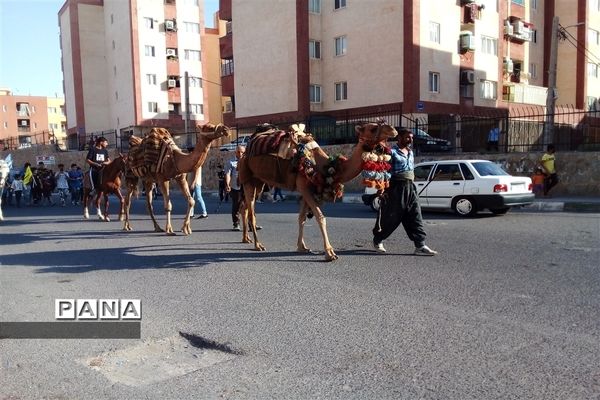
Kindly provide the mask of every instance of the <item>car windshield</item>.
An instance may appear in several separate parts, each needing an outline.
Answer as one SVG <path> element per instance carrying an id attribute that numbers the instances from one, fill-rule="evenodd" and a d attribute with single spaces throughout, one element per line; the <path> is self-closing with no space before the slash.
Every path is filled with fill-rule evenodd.
<path id="1" fill-rule="evenodd" d="M 421 138 L 432 139 L 433 139 L 429 134 L 419 129 L 413 129 L 414 136 Z"/>
<path id="2" fill-rule="evenodd" d="M 496 176 L 511 175 L 503 169 L 500 165 L 490 162 L 473 162 L 472 164 L 480 176 Z"/>

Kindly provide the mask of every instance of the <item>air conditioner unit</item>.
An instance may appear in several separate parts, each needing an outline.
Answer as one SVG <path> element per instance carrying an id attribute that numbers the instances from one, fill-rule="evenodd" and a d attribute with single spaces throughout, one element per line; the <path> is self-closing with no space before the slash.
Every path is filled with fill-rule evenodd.
<path id="1" fill-rule="evenodd" d="M 475 0 L 461 0 L 461 4 L 463 5 L 470 4 L 475 2 Z"/>
<path id="2" fill-rule="evenodd" d="M 175 29 L 175 21 L 173 20 L 166 20 L 165 23 L 165 30 L 170 31 L 174 31 Z"/>
<path id="3" fill-rule="evenodd" d="M 525 27 L 523 21 L 519 20 L 515 20 L 517 21 L 514 21 L 512 25 L 513 25 L 514 34 L 517 35 L 521 35 Z"/>
<path id="4" fill-rule="evenodd" d="M 175 110 L 175 104 L 171 103 L 169 103 L 168 106 L 168 111 L 170 112 L 174 112 Z"/>
<path id="5" fill-rule="evenodd" d="M 475 82 L 475 72 L 471 70 L 463 70 L 461 73 L 461 83 L 466 84 L 474 84 Z"/>
<path id="6" fill-rule="evenodd" d="M 523 40 L 526 41 L 530 41 L 531 39 L 531 30 L 528 28 L 523 28 L 519 37 Z"/>
<path id="7" fill-rule="evenodd" d="M 166 52 L 166 56 L 169 57 L 176 57 L 177 55 L 176 50 L 174 49 L 167 49 Z"/>
<path id="8" fill-rule="evenodd" d="M 514 34 L 514 30 L 513 26 L 509 24 L 505 24 L 504 29 L 504 34 L 509 36 L 513 36 Z"/>
<path id="9" fill-rule="evenodd" d="M 20 123 L 21 121 L 20 125 L 23 126 L 29 126 L 29 122 L 26 120 L 21 120 Z"/>
<path id="10" fill-rule="evenodd" d="M 475 49 L 475 38 L 473 34 L 469 32 L 470 33 L 464 33 L 460 35 L 460 47 L 462 51 L 476 50 Z"/>
<path id="11" fill-rule="evenodd" d="M 169 79 L 168 78 L 167 83 L 168 88 L 175 88 L 177 86 L 177 82 L 176 79 Z"/>
<path id="12" fill-rule="evenodd" d="M 505 57 L 503 61 L 503 68 L 504 72 L 509 73 L 513 73 L 514 67 L 513 60 L 509 58 Z"/>

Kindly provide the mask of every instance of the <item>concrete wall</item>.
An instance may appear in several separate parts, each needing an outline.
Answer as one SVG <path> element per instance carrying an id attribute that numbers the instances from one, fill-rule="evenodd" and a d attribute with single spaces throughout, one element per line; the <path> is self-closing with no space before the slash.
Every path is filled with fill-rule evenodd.
<path id="1" fill-rule="evenodd" d="M 556 166 L 559 176 L 559 184 L 552 190 L 553 196 L 600 196 L 600 152 L 557 152 L 556 157 Z M 440 159 L 486 159 L 500 163 L 513 175 L 531 176 L 538 160 L 543 154 L 537 153 L 480 154 L 476 153 L 467 153 L 457 156 L 416 157 L 416 162 Z M 56 164 L 62 163 L 68 166 L 73 162 L 83 167 L 87 152 L 79 151 L 59 152 L 52 146 L 48 145 L 14 151 L 12 153 L 14 165 L 20 167 L 27 161 L 34 164 L 36 155 L 54 155 L 56 159 Z M 218 186 L 217 175 L 217 165 L 223 165 L 234 156 L 234 152 L 222 152 L 216 148 L 211 149 L 203 168 L 203 189 L 207 191 L 216 190 Z M 350 154 L 352 145 L 338 145 L 336 146 L 324 146 L 325 151 L 331 155 L 338 154 Z M 350 192 L 360 192 L 364 190 L 359 176 L 345 185 L 345 191 Z M 113 158 L 119 154 L 113 149 L 109 149 Z M 0 158 L 5 158 L 9 152 L 1 151 Z M 57 170 L 56 165 L 51 168 Z"/>

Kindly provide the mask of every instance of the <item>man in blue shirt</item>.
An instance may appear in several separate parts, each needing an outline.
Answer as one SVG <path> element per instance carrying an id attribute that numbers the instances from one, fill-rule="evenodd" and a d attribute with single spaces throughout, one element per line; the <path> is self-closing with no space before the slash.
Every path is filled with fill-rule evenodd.
<path id="1" fill-rule="evenodd" d="M 391 171 L 392 176 L 389 187 L 384 193 L 376 224 L 373 230 L 373 245 L 376 251 L 382 253 L 386 252 L 382 241 L 390 236 L 401 222 L 410 240 L 415 244 L 414 255 L 432 256 L 438 253 L 425 245 L 426 234 L 424 229 L 420 207 L 418 201 L 418 193 L 414 182 L 414 156 L 411 148 L 413 141 L 413 132 L 403 128 L 398 135 L 398 143 L 392 147 L 391 158 Z"/>

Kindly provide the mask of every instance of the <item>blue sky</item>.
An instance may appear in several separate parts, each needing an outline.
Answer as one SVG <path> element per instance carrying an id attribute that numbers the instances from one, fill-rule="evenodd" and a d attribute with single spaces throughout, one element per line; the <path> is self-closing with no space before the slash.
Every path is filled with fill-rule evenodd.
<path id="1" fill-rule="evenodd" d="M 0 88 L 10 88 L 15 95 L 30 95 L 34 96 L 63 97 L 62 88 L 62 75 L 60 61 L 60 52 L 58 18 L 58 13 L 65 0 L 0 0 Z M 213 14 L 218 8 L 218 0 L 205 0 L 205 21 L 208 28 L 213 26 Z"/>

